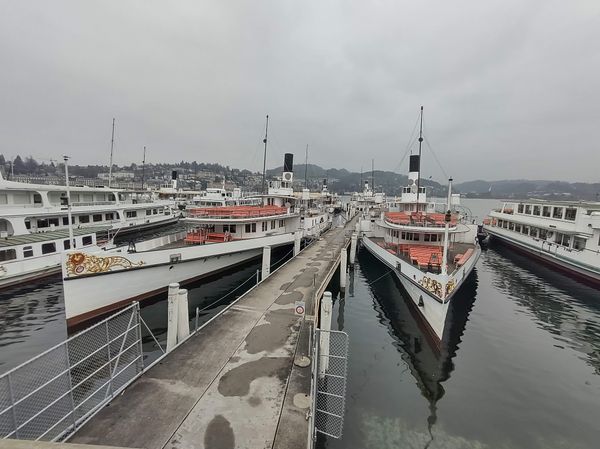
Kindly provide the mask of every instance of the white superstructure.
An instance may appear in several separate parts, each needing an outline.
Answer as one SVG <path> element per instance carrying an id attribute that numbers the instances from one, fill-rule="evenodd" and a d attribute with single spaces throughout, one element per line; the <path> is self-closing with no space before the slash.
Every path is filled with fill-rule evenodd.
<path id="1" fill-rule="evenodd" d="M 600 203 L 590 202 L 577 202 L 530 200 L 520 201 L 507 201 L 499 209 L 491 211 L 488 218 L 484 222 L 484 229 L 489 235 L 557 268 L 600 286 Z"/>
<path id="2" fill-rule="evenodd" d="M 119 230 L 121 234 L 130 231 L 159 226 L 177 219 L 172 210 L 173 203 L 168 201 L 152 201 L 148 197 L 137 192 L 101 187 L 85 187 L 70 186 L 70 191 L 73 227 L 77 229 L 104 227 L 114 231 Z M 4 180 L 0 174 L 0 233 L 4 232 L 9 236 L 17 236 L 64 229 L 68 229 L 68 211 L 67 188 L 63 186 L 22 183 Z"/>

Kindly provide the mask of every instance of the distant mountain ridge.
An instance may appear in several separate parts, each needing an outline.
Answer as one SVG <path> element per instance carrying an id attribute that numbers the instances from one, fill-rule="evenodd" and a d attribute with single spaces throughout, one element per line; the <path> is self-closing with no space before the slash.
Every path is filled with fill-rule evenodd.
<path id="1" fill-rule="evenodd" d="M 468 197 L 493 198 L 528 198 L 532 197 L 548 199 L 600 200 L 600 183 L 570 182 L 546 180 L 502 180 L 496 181 L 476 180 L 453 184 L 454 193 L 461 193 Z M 326 169 L 314 164 L 308 164 L 307 173 L 310 187 L 315 187 L 321 184 L 323 179 L 327 179 L 331 191 L 340 193 L 347 192 L 362 191 L 361 180 L 371 182 L 371 171 L 362 174 L 344 169 Z M 374 175 L 376 189 L 385 191 L 389 195 L 400 195 L 402 187 L 407 185 L 408 177 L 391 171 L 375 170 Z M 428 192 L 429 196 L 445 197 L 447 193 L 447 186 L 429 179 L 422 179 L 422 184 L 431 188 Z M 295 180 L 299 183 L 304 180 L 305 164 L 299 164 L 294 167 Z M 283 167 L 267 170 L 268 176 L 277 176 L 281 174 Z"/>
<path id="2" fill-rule="evenodd" d="M 571 183 L 562 181 L 542 180 L 503 180 L 495 181 L 476 180 L 456 184 L 456 189 L 467 196 L 474 197 L 505 198 L 527 198 L 531 197 L 553 199 L 600 200 L 600 183 L 591 183 L 575 182 Z"/>

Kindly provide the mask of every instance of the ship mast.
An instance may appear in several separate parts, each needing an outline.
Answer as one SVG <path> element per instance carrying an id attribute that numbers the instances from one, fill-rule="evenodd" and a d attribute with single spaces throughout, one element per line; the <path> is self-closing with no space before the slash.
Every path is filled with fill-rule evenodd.
<path id="1" fill-rule="evenodd" d="M 305 189 L 308 188 L 307 168 L 308 166 L 308 143 L 306 146 L 305 169 Z"/>
<path id="2" fill-rule="evenodd" d="M 264 146 L 263 168 L 262 185 L 262 193 L 264 194 L 266 193 L 265 189 L 266 175 L 266 161 L 267 151 L 268 129 L 268 125 L 269 117 L 267 114 L 266 117 L 265 136 L 263 140 Z"/>
<path id="3" fill-rule="evenodd" d="M 449 178 L 448 190 L 447 207 L 447 211 L 445 215 L 445 221 L 444 238 L 443 247 L 442 270 L 442 275 L 445 276 L 447 275 L 447 264 L 449 240 L 449 227 L 451 219 L 451 201 L 452 183 L 453 179 Z"/>
<path id="4" fill-rule="evenodd" d="M 112 123 L 111 147 L 110 150 L 110 159 L 109 174 L 108 185 L 109 189 L 111 187 L 112 175 L 113 159 L 114 139 L 115 122 L 115 118 L 113 118 Z"/>
<path id="5" fill-rule="evenodd" d="M 423 139 L 422 135 L 423 123 L 423 106 L 421 106 L 420 113 L 420 123 L 419 140 L 418 138 L 419 144 L 419 169 L 417 177 L 417 185 L 416 208 L 416 212 L 419 212 L 419 203 L 420 185 L 421 173 L 420 169 L 421 163 L 422 143 Z"/>

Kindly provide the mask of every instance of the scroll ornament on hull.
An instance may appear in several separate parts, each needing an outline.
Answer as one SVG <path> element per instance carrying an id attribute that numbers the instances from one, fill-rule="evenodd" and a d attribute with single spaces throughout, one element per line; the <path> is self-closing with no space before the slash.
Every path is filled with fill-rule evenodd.
<path id="1" fill-rule="evenodd" d="M 419 282 L 420 285 L 430 292 L 434 294 L 440 298 L 442 298 L 442 293 L 443 289 L 442 284 L 438 281 L 432 278 L 425 276 Z"/>
<path id="2" fill-rule="evenodd" d="M 136 263 L 132 262 L 126 258 L 121 256 L 110 256 L 102 257 L 79 252 L 75 253 L 69 254 L 67 262 L 67 271 L 69 276 L 77 276 L 85 274 L 90 274 L 103 273 L 109 271 L 116 267 L 120 267 L 124 269 L 128 269 L 144 265 L 143 261 Z"/>

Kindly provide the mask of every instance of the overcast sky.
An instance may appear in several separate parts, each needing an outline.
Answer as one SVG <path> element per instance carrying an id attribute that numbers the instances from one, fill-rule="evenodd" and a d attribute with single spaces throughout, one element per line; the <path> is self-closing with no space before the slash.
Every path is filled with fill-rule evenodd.
<path id="1" fill-rule="evenodd" d="M 320 166 L 368 170 L 374 157 L 376 168 L 406 172 L 408 163 L 402 161 L 421 105 L 425 106 L 425 134 L 446 173 L 461 181 L 482 178 L 491 180 L 521 178 L 600 182 L 600 0 L 566 0 L 314 1 L 252 0 L 178 1 L 0 0 L 0 152 L 6 156 L 31 155 L 41 160 L 69 154 L 74 164 L 108 163 L 112 117 L 116 117 L 115 163 L 142 162 L 142 146 L 148 146 L 148 162 L 187 160 L 218 163 L 261 171 L 265 113 L 270 115 L 268 166 L 280 165 L 285 151 L 295 153 L 297 163 L 303 162 L 305 147 L 309 143 L 309 161 Z M 426 145 L 423 164 L 424 175 L 445 178 Z"/>

